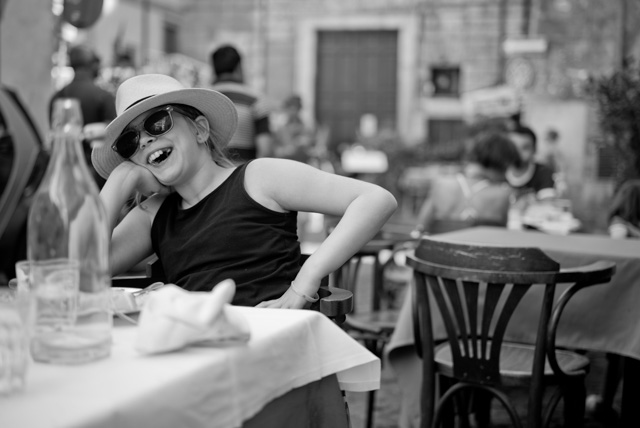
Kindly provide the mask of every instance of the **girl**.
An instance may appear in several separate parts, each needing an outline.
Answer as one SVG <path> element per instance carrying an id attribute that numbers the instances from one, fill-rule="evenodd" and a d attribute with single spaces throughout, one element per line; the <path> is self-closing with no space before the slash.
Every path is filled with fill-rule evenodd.
<path id="1" fill-rule="evenodd" d="M 123 273 L 154 252 L 160 259 L 168 281 L 189 290 L 209 290 L 222 280 L 231 277 L 237 284 L 233 304 L 267 307 L 301 308 L 316 299 L 321 279 L 337 269 L 363 245 L 371 239 L 396 209 L 397 203 L 390 193 L 376 185 L 323 172 L 302 163 L 281 159 L 260 158 L 241 166 L 233 166 L 224 155 L 224 148 L 235 132 L 238 117 L 233 103 L 221 93 L 207 89 L 188 89 L 169 76 L 151 74 L 134 77 L 122 83 L 116 94 L 117 117 L 105 129 L 105 145 L 93 149 L 92 163 L 99 174 L 107 180 L 101 192 L 113 232 L 111 252 L 113 274 Z M 315 252 L 300 266 L 300 249 L 296 229 L 297 211 L 316 212 L 343 217 L 341 221 Z M 116 227 L 120 210 L 137 193 L 150 197 L 130 211 Z"/>

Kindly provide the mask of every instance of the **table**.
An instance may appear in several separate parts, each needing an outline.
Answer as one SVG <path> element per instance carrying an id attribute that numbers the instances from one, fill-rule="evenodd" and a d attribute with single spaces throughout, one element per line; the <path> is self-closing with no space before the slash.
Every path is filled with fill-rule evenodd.
<path id="1" fill-rule="evenodd" d="M 213 428 L 281 426 L 296 426 L 294 413 L 303 413 L 309 406 L 313 418 L 326 417 L 330 422 L 323 426 L 347 426 L 340 390 L 363 391 L 380 388 L 380 360 L 368 351 L 322 314 L 307 310 L 237 308 L 249 321 L 252 336 L 247 344 L 223 347 L 189 347 L 178 352 L 149 356 L 138 355 L 133 346 L 137 330 L 135 326 L 114 326 L 112 354 L 110 358 L 84 365 L 72 366 L 33 364 L 28 377 L 27 389 L 22 393 L 8 397 L 0 397 L 0 427 L 79 427 L 86 428 L 109 427 Z"/>
<path id="2" fill-rule="evenodd" d="M 540 248 L 564 267 L 584 265 L 599 260 L 611 260 L 617 264 L 616 272 L 610 283 L 602 286 L 595 286 L 578 292 L 565 308 L 558 330 L 556 341 L 559 346 L 564 347 L 612 353 L 625 357 L 624 385 L 621 414 L 622 426 L 640 427 L 640 422 L 632 422 L 631 417 L 636 413 L 631 400 L 639 396 L 640 382 L 640 272 L 640 240 L 615 240 L 603 235 L 579 234 L 564 236 L 552 235 L 539 232 L 511 230 L 491 227 L 477 227 L 438 235 L 441 238 L 456 242 L 476 243 L 505 246 L 528 246 Z M 419 394 L 419 361 L 415 353 L 411 320 L 411 293 L 407 293 L 396 328 L 387 349 L 387 357 L 400 380 L 399 384 L 406 384 L 401 420 L 403 426 L 408 426 L 415 416 L 417 402 L 411 400 L 411 394 Z M 530 289 L 517 308 L 504 339 L 532 343 L 537 317 L 530 302 L 540 299 L 540 290 Z M 434 336 L 444 338 L 445 334 L 441 320 L 437 316 L 434 320 Z M 556 297 L 566 288 L 558 285 L 556 292 Z"/>

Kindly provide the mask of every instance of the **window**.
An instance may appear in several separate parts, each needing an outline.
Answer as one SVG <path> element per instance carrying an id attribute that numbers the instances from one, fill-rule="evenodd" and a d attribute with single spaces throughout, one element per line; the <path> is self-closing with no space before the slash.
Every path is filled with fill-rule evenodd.
<path id="1" fill-rule="evenodd" d="M 457 97 L 460 93 L 460 68 L 456 66 L 437 66 L 431 68 L 431 79 L 433 90 L 433 96 L 448 96 Z"/>

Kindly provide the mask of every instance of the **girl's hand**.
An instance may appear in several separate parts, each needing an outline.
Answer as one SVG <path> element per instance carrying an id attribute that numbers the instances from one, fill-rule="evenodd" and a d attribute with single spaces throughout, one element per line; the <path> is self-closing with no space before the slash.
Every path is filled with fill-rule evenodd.
<path id="1" fill-rule="evenodd" d="M 147 169 L 130 161 L 125 161 L 117 166 L 111 174 L 115 174 L 122 179 L 121 183 L 132 183 L 133 189 L 145 196 L 149 196 L 153 194 L 168 194 L 171 190 L 159 182 L 153 174 Z"/>
<path id="2" fill-rule="evenodd" d="M 256 307 L 261 308 L 276 308 L 297 309 L 301 309 L 307 306 L 309 304 L 305 299 L 294 292 L 291 287 L 279 298 L 274 300 L 264 301 L 258 304 Z"/>

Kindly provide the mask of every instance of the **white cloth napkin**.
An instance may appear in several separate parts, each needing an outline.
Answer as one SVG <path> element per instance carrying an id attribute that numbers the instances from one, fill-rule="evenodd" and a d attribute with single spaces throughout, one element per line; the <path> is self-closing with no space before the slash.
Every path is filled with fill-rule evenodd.
<path id="1" fill-rule="evenodd" d="M 173 284 L 168 284 L 149 294 L 139 316 L 135 346 L 136 350 L 144 355 L 174 351 L 192 344 L 205 345 L 216 345 L 247 342 L 250 337 L 249 324 L 243 315 L 230 303 L 235 293 L 235 283 L 231 280 L 226 280 L 216 285 L 211 292 L 189 292 Z"/>

